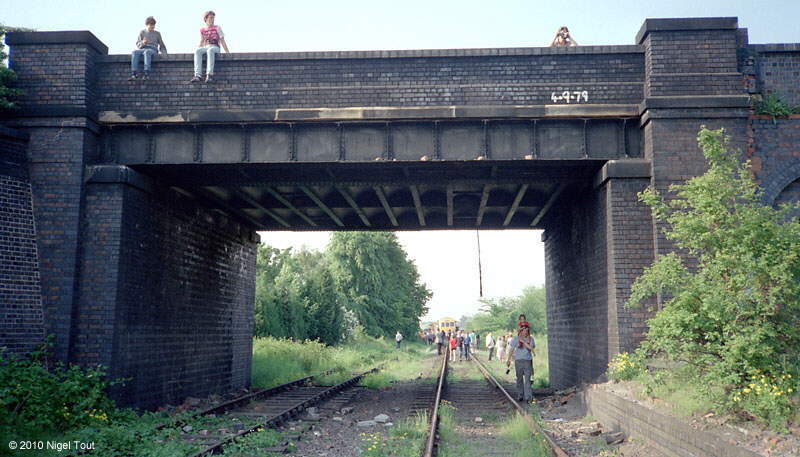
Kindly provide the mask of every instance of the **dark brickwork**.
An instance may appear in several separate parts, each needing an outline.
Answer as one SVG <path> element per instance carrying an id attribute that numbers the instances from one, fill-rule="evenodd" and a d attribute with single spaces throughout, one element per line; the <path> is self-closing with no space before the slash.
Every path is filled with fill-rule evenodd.
<path id="1" fill-rule="evenodd" d="M 759 90 L 762 95 L 775 95 L 792 105 L 800 105 L 800 62 L 800 43 L 794 44 L 752 45 L 748 46 L 749 58 L 755 62 L 755 73 Z"/>
<path id="2" fill-rule="evenodd" d="M 69 356 L 75 297 L 75 287 L 78 281 L 77 272 L 80 222 L 82 213 L 83 183 L 83 169 L 85 164 L 92 159 L 96 150 L 93 132 L 80 125 L 88 125 L 84 119 L 38 120 L 33 118 L 27 131 L 30 135 L 28 153 L 37 233 L 36 237 L 42 274 L 41 281 L 46 333 L 54 335 L 54 355 L 58 360 L 67 361 Z"/>
<path id="3" fill-rule="evenodd" d="M 733 117 L 738 113 L 732 112 L 726 115 L 731 118 L 691 119 L 653 119 L 644 128 L 645 157 L 651 160 L 653 172 L 652 185 L 663 194 L 669 196 L 669 185 L 683 183 L 687 179 L 704 173 L 708 167 L 697 143 L 697 135 L 702 126 L 712 129 L 725 128 L 726 132 L 732 139 L 731 146 L 736 150 L 745 151 L 747 142 L 747 117 Z M 663 254 L 674 250 L 674 245 L 665 238 L 662 231 L 664 227 L 662 223 L 657 223 L 654 227 L 654 236 L 656 253 Z M 725 112 L 718 115 L 724 116 Z"/>
<path id="4" fill-rule="evenodd" d="M 606 189 L 600 189 L 581 195 L 574 195 L 567 206 L 548 225 L 544 235 L 545 251 L 549 365 L 551 385 L 556 388 L 563 388 L 584 380 L 592 380 L 604 373 L 607 365 L 608 340 L 605 333 L 608 323 L 608 282 L 606 236 Z"/>
<path id="5" fill-rule="evenodd" d="M 15 85 L 24 91 L 17 101 L 29 111 L 46 111 L 56 107 L 85 115 L 94 113 L 94 105 L 97 98 L 97 60 L 100 55 L 107 53 L 107 48 L 88 32 L 74 32 L 68 33 L 50 32 L 26 33 L 8 34 L 6 41 L 10 46 L 9 57 L 9 67 L 26 77 L 19 79 Z M 45 110 L 36 110 L 35 106 Z M 26 42 L 19 43 L 20 39 Z"/>
<path id="6" fill-rule="evenodd" d="M 783 203 L 788 203 L 800 201 L 800 115 L 796 115 L 789 119 L 772 119 L 766 116 L 754 116 L 749 119 L 749 142 L 748 155 L 756 178 L 764 188 L 764 200 L 766 204 L 777 206 Z M 793 215 L 800 216 L 800 211 L 795 211 Z"/>
<path id="7" fill-rule="evenodd" d="M 640 32 L 639 42 L 644 45 L 646 74 L 645 96 L 649 97 L 658 96 L 690 96 L 737 95 L 742 93 L 743 78 L 738 71 L 737 47 L 738 43 L 736 18 L 720 18 L 715 20 L 701 21 L 684 20 L 680 23 L 667 19 L 648 19 Z"/>
<path id="8" fill-rule="evenodd" d="M 653 316 L 646 306 L 639 308 L 626 308 L 625 304 L 630 296 L 630 290 L 634 280 L 654 261 L 652 218 L 649 208 L 638 200 L 638 193 L 644 190 L 650 183 L 650 179 L 638 178 L 636 179 L 611 179 L 606 183 L 607 211 L 606 225 L 608 258 L 608 351 L 609 359 L 619 352 L 629 352 L 635 349 L 643 338 L 646 327 L 646 320 Z"/>
<path id="9" fill-rule="evenodd" d="M 507 105 L 552 104 L 551 93 L 567 90 L 589 91 L 589 103 L 637 103 L 641 101 L 643 73 L 641 52 L 613 54 L 577 53 L 572 54 L 439 57 L 283 60 L 278 57 L 263 59 L 234 56 L 220 59 L 216 76 L 220 83 L 212 86 L 185 83 L 191 77 L 192 63 L 187 56 L 170 56 L 154 64 L 153 81 L 131 83 L 126 81 L 130 62 L 116 56 L 105 58 L 99 76 L 99 86 L 104 88 L 98 100 L 99 111 L 128 112 L 132 110 L 175 112 L 188 110 L 298 108 L 368 106 Z"/>
<path id="10" fill-rule="evenodd" d="M 36 245 L 36 229 L 34 220 L 30 181 L 28 175 L 26 151 L 27 136 L 15 130 L 0 127 L 0 345 L 10 353 L 26 354 L 44 342 L 44 328 L 42 308 L 40 275 Z"/>
<path id="11" fill-rule="evenodd" d="M 74 324 L 79 329 L 71 359 L 86 365 L 101 363 L 111 367 L 113 377 L 133 377 L 133 381 L 117 389 L 115 395 L 122 403 L 146 407 L 179 402 L 187 396 L 199 396 L 240 388 L 249 385 L 253 314 L 256 235 L 226 218 L 208 213 L 188 199 L 155 184 L 138 186 L 122 183 L 95 183 L 90 181 L 86 193 L 86 216 L 84 220 L 79 313 Z"/>

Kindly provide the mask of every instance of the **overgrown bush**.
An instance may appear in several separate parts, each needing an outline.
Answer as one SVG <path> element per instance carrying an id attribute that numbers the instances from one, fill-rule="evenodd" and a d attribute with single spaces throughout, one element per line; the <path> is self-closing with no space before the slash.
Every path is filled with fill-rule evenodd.
<path id="1" fill-rule="evenodd" d="M 59 364 L 49 371 L 42 362 L 43 353 L 34 353 L 30 358 L 7 356 L 0 360 L 0 426 L 6 431 L 11 429 L 26 430 L 50 429 L 59 431 L 108 422 L 117 409 L 105 393 L 106 388 L 112 384 L 106 377 L 103 368 L 94 368 L 84 369 L 74 365 L 67 367 Z"/>
<path id="2" fill-rule="evenodd" d="M 737 154 L 728 150 L 729 141 L 721 130 L 713 131 L 703 128 L 697 137 L 710 169 L 702 175 L 670 188 L 671 198 L 666 198 L 651 188 L 640 194 L 640 199 L 652 209 L 655 218 L 666 225 L 665 236 L 688 256 L 671 253 L 660 257 L 634 283 L 629 306 L 639 306 L 640 301 L 653 296 L 670 297 L 649 324 L 648 336 L 642 346 L 652 357 L 662 357 L 688 365 L 697 378 L 697 385 L 717 410 L 743 410 L 781 429 L 793 407 L 788 387 L 780 386 L 784 394 L 756 397 L 743 395 L 755 375 L 773 381 L 797 378 L 800 373 L 800 222 L 790 214 L 799 204 L 782 205 L 778 210 L 762 204 L 762 191 L 754 179 L 748 162 L 741 163 Z M 692 268 L 687 267 L 686 258 L 693 259 Z"/>

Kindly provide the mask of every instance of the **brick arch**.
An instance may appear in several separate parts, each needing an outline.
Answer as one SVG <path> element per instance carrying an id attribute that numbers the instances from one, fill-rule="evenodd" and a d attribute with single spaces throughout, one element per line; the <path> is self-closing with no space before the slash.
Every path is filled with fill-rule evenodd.
<path id="1" fill-rule="evenodd" d="M 783 166 L 778 170 L 768 175 L 763 179 L 764 189 L 763 202 L 768 205 L 773 206 L 776 201 L 778 196 L 791 184 L 800 178 L 800 158 L 793 158 L 787 162 L 787 166 Z"/>

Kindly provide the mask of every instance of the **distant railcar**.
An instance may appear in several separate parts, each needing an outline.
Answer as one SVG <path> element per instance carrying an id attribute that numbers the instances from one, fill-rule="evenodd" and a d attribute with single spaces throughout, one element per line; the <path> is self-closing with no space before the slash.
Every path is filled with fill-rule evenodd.
<path id="1" fill-rule="evenodd" d="M 449 317 L 445 317 L 438 320 L 436 324 L 440 329 L 446 332 L 453 331 L 456 329 L 456 320 Z"/>

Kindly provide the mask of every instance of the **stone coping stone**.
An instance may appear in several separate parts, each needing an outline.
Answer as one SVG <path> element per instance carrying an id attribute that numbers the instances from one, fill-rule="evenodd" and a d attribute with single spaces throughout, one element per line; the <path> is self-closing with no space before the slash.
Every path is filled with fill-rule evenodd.
<path id="1" fill-rule="evenodd" d="M 703 18 L 648 18 L 644 22 L 636 36 L 636 43 L 641 44 L 649 33 L 654 32 L 683 31 L 708 30 L 736 30 L 738 27 L 738 17 L 705 17 Z"/>
<path id="2" fill-rule="evenodd" d="M 494 57 L 513 56 L 548 56 L 571 55 L 612 54 L 644 54 L 643 46 L 635 45 L 608 45 L 606 46 L 547 47 L 489 48 L 449 49 L 400 50 L 338 51 L 276 52 L 238 53 L 221 53 L 217 55 L 216 59 L 224 61 L 246 61 L 261 60 L 270 61 L 295 60 L 373 59 L 424 58 Z M 193 61 L 193 54 L 183 53 L 179 54 L 158 55 L 158 59 L 162 61 Z M 98 60 L 104 63 L 130 63 L 130 54 L 104 56 Z"/>
<path id="3" fill-rule="evenodd" d="M 760 53 L 770 53 L 793 52 L 800 52 L 800 43 L 772 43 L 770 44 L 752 44 L 748 46 L 749 50 Z"/>
<path id="4" fill-rule="evenodd" d="M 43 45 L 54 44 L 87 44 L 99 53 L 104 55 L 108 53 L 108 47 L 103 43 L 90 31 L 37 31 L 35 32 L 8 32 L 5 36 L 5 43 L 10 46 L 17 45 L 34 45 L 39 44 Z"/>

